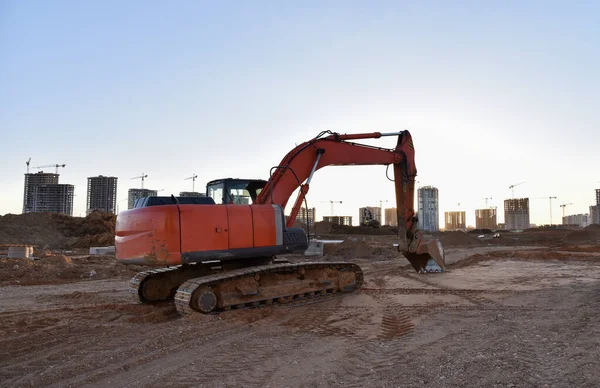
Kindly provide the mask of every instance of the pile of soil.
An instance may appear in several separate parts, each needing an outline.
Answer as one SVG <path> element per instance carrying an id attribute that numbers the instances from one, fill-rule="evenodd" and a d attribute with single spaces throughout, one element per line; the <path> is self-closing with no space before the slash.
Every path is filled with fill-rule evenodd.
<path id="1" fill-rule="evenodd" d="M 378 243 L 373 244 L 358 238 L 349 238 L 338 244 L 324 244 L 324 254 L 330 256 L 337 256 L 349 258 L 362 258 L 376 256 L 379 258 L 397 257 L 399 254 L 392 244 L 387 245 L 377 244 Z"/>
<path id="2" fill-rule="evenodd" d="M 92 246 L 107 246 L 114 245 L 114 239 L 116 218 L 115 214 L 99 211 L 95 211 L 84 217 L 74 217 L 62 214 L 41 212 L 16 215 L 10 214 L 0 217 L 0 244 L 26 244 L 33 245 L 40 249 L 88 248 Z"/>
<path id="3" fill-rule="evenodd" d="M 11 285 L 55 284 L 73 281 L 106 279 L 117 277 L 127 278 L 144 269 L 136 265 L 126 265 L 118 263 L 113 255 L 70 257 L 59 254 L 57 255 L 49 255 L 33 261 L 26 259 L 0 258 L 0 285 Z"/>
<path id="4" fill-rule="evenodd" d="M 315 222 L 315 228 L 316 234 L 327 234 L 331 233 L 331 226 L 332 224 L 326 221 L 322 221 L 320 222 Z"/>
<path id="5" fill-rule="evenodd" d="M 565 236 L 563 240 L 566 242 L 591 242 L 600 243 L 600 225 L 596 224 L 592 224 L 580 230 L 575 231 L 571 232 Z"/>
<path id="6" fill-rule="evenodd" d="M 473 234 L 479 234 L 477 235 L 484 234 L 491 234 L 495 232 L 491 229 L 474 229 L 467 232 Z"/>
<path id="7" fill-rule="evenodd" d="M 483 245 L 483 242 L 469 234 L 461 231 L 450 231 L 448 232 L 438 232 L 433 234 L 433 238 L 439 239 L 444 247 L 456 247 L 475 246 L 479 246 Z"/>

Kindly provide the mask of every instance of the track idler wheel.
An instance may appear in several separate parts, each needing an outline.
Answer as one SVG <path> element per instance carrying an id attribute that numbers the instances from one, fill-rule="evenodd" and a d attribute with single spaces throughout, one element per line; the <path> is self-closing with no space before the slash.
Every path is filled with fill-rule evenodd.
<path id="1" fill-rule="evenodd" d="M 193 294 L 190 303 L 190 307 L 197 311 L 204 313 L 209 313 L 214 310 L 217 305 L 218 300 L 216 294 L 209 289 L 204 289 L 196 290 Z"/>

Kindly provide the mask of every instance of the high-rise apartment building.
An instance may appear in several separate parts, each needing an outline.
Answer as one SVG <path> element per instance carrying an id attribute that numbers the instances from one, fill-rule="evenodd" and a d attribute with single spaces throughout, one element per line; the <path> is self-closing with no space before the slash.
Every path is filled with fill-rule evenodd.
<path id="1" fill-rule="evenodd" d="M 135 203 L 139 198 L 148 197 L 153 197 L 157 196 L 157 190 L 145 189 L 139 189 L 133 188 L 128 190 L 128 209 L 130 209 L 134 208 L 135 204 Z"/>
<path id="2" fill-rule="evenodd" d="M 42 171 L 35 173 L 25 173 L 24 187 L 23 206 L 22 212 L 25 213 L 34 212 L 34 192 L 36 187 L 40 185 L 58 184 L 59 180 L 59 174 L 51 173 L 45 173 Z"/>
<path id="3" fill-rule="evenodd" d="M 591 217 L 587 214 L 578 214 L 574 215 L 569 215 L 562 218 L 562 224 L 564 225 L 568 225 L 581 227 L 585 227 L 589 225 L 591 220 Z"/>
<path id="4" fill-rule="evenodd" d="M 435 232 L 439 231 L 439 202 L 438 189 L 432 186 L 425 186 L 418 189 L 418 223 L 419 229 L 430 232 Z"/>
<path id="5" fill-rule="evenodd" d="M 589 223 L 592 224 L 600 224 L 600 205 L 594 205 L 589 207 Z"/>
<path id="6" fill-rule="evenodd" d="M 462 230 L 466 230 L 466 211 L 451 211 L 449 212 L 445 212 L 445 231 Z"/>
<path id="7" fill-rule="evenodd" d="M 589 207 L 589 224 L 600 224 L 600 189 L 595 189 L 596 204 Z"/>
<path id="8" fill-rule="evenodd" d="M 381 207 L 363 207 L 359 209 L 359 221 L 361 226 L 373 220 L 378 222 L 381 226 L 382 222 L 381 215 Z"/>
<path id="9" fill-rule="evenodd" d="M 529 198 L 519 198 L 517 199 L 508 199 L 504 201 L 505 227 L 508 230 L 522 230 L 530 228 L 530 221 Z"/>
<path id="10" fill-rule="evenodd" d="M 68 184 L 43 184 L 34 186 L 33 191 L 33 205 L 32 212 L 48 212 L 65 214 L 73 216 L 74 185 Z"/>
<path id="11" fill-rule="evenodd" d="M 482 209 L 475 209 L 475 223 L 477 229 L 490 229 L 494 230 L 498 228 L 497 219 L 497 212 L 496 208 L 486 208 Z"/>
<path id="12" fill-rule="evenodd" d="M 314 225 L 316 218 L 316 208 L 310 208 L 308 209 L 304 207 L 301 207 L 295 220 L 305 224 L 310 227 L 314 226 Z"/>
<path id="13" fill-rule="evenodd" d="M 106 212 L 115 213 L 116 209 L 117 193 L 117 177 L 101 176 L 88 177 L 87 194 L 86 215 L 95 210 L 101 210 Z"/>
<path id="14" fill-rule="evenodd" d="M 394 227 L 398 226 L 397 209 L 395 207 L 391 208 L 385 209 L 385 225 L 394 226 Z"/>

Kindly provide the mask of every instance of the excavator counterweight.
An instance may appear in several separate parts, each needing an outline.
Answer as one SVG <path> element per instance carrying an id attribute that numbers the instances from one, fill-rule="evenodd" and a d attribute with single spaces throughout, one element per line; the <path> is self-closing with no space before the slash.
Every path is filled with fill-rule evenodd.
<path id="1" fill-rule="evenodd" d="M 349 262 L 310 262 L 292 263 L 280 257 L 290 254 L 303 254 L 308 247 L 308 236 L 303 229 L 293 227 L 298 212 L 304 202 L 314 173 L 322 167 L 333 165 L 393 165 L 398 221 L 398 249 L 418 273 L 445 272 L 444 252 L 439 240 L 425 240 L 421 231 L 417 229 L 417 216 L 413 206 L 416 171 L 412 138 L 408 131 L 389 133 L 340 134 L 327 131 L 293 149 L 272 169 L 268 180 L 227 178 L 211 181 L 207 186 L 207 196 L 198 198 L 152 197 L 137 202 L 135 208 L 119 213 L 116 226 L 115 248 L 117 260 L 124 263 L 149 265 L 155 268 L 137 274 L 130 282 L 130 288 L 137 301 L 144 303 L 173 300 L 180 314 L 217 312 L 235 308 L 274 304 L 359 290 L 363 283 L 363 272 L 357 264 Z M 398 136 L 397 146 L 393 150 L 356 143 L 351 140 L 383 137 Z M 283 213 L 291 195 L 297 188 L 299 192 L 287 220 Z"/>

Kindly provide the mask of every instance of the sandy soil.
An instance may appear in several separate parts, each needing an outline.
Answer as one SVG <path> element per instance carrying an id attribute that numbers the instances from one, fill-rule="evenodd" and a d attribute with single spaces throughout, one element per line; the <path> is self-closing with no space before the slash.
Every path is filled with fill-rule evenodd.
<path id="1" fill-rule="evenodd" d="M 5 387 L 398 387 L 594 387 L 600 385 L 600 373 L 597 367 L 600 356 L 600 254 L 597 249 L 578 249 L 566 246 L 559 253 L 539 246 L 515 247 L 448 248 L 448 273 L 420 275 L 409 269 L 404 260 L 385 255 L 353 258 L 365 271 L 365 286 L 360 292 L 287 306 L 266 307 L 181 318 L 171 305 L 147 306 L 133 302 L 127 290 L 127 281 L 135 269 L 122 268 L 109 258 L 72 257 L 73 265 L 64 264 L 62 259 L 36 263 L 38 272 L 45 268 L 43 279 L 33 273 L 21 275 L 19 282 L 5 274 L 0 289 L 0 386 Z M 73 275 L 52 279 L 50 265 L 57 271 Z"/>

